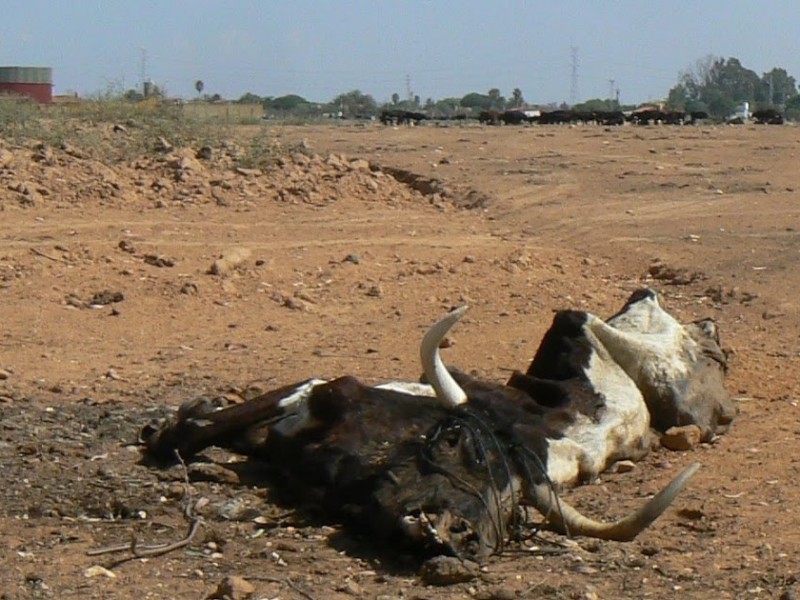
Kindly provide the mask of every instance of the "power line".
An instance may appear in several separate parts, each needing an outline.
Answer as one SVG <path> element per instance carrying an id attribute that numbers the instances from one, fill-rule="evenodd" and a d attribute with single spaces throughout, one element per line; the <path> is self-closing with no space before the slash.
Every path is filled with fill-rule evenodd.
<path id="1" fill-rule="evenodd" d="M 579 64 L 578 59 L 578 47 L 572 45 L 571 50 L 571 75 L 570 98 L 570 104 L 572 105 L 576 104 L 578 96 L 578 68 Z"/>
<path id="2" fill-rule="evenodd" d="M 142 87 L 147 79 L 147 50 L 143 47 L 139 49 L 141 53 L 140 62 L 140 84 Z"/>

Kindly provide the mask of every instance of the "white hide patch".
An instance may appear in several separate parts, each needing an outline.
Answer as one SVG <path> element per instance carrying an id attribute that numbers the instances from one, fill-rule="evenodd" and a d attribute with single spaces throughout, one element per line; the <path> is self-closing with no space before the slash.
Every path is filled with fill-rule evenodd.
<path id="1" fill-rule="evenodd" d="M 278 406 L 284 409 L 285 413 L 274 426 L 275 430 L 286 436 L 292 436 L 313 424 L 308 407 L 308 400 L 315 387 L 328 383 L 328 380 L 318 379 L 311 379 L 297 387 L 290 393 L 278 402 Z M 435 391 L 431 385 L 414 382 L 391 381 L 373 387 L 377 389 L 390 390 L 416 396 L 435 397 Z"/>
<path id="2" fill-rule="evenodd" d="M 613 357 L 635 382 L 641 388 L 652 390 L 661 397 L 670 397 L 677 392 L 676 387 L 690 375 L 700 351 L 697 343 L 680 323 L 660 306 L 656 298 L 646 298 L 629 306 L 625 312 L 593 329 Z"/>
<path id="3" fill-rule="evenodd" d="M 434 389 L 431 385 L 415 382 L 409 382 L 393 381 L 374 386 L 377 389 L 389 390 L 416 396 L 435 397 L 436 393 Z"/>
<path id="4" fill-rule="evenodd" d="M 286 436 L 291 436 L 296 434 L 311 425 L 311 418 L 308 406 L 308 399 L 316 386 L 327 383 L 327 380 L 317 379 L 312 379 L 297 387 L 288 395 L 283 398 L 279 401 L 278 406 L 284 409 L 285 413 L 273 427 L 277 431 Z"/>
<path id="5" fill-rule="evenodd" d="M 634 458 L 641 454 L 642 440 L 647 438 L 650 423 L 649 414 L 642 395 L 635 383 L 612 358 L 588 326 L 584 326 L 584 333 L 593 350 L 587 367 L 584 372 L 595 391 L 605 397 L 605 407 L 598 421 L 580 414 L 576 421 L 565 430 L 563 439 L 548 441 L 548 475 L 555 484 L 570 485 L 594 479 L 614 461 L 629 457 Z"/>

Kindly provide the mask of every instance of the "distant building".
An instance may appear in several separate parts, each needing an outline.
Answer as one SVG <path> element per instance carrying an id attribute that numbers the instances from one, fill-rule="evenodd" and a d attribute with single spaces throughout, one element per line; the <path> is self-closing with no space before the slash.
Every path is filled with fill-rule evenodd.
<path id="1" fill-rule="evenodd" d="M 28 97 L 39 103 L 48 104 L 52 102 L 52 67 L 0 66 L 0 94 Z"/>

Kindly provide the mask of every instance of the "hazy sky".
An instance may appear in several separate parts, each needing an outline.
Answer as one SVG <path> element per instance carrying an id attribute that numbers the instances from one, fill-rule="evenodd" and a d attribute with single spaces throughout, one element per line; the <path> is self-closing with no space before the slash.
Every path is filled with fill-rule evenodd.
<path id="1" fill-rule="evenodd" d="M 546 0 L 454 0 L 350 0 L 0 0 L 0 65 L 53 66 L 55 93 L 93 94 L 111 87 L 131 88 L 140 84 L 143 62 L 147 78 L 164 87 L 170 95 L 193 97 L 195 80 L 205 81 L 205 92 L 235 99 L 249 91 L 266 97 L 295 93 L 313 101 L 328 101 L 340 93 L 358 89 L 383 103 L 395 92 L 405 97 L 408 75 L 412 91 L 423 99 L 453 97 L 497 87 L 507 97 L 518 86 L 530 103 L 570 101 L 573 47 L 577 49 L 577 101 L 609 96 L 613 78 L 623 104 L 664 97 L 682 72 L 709 54 L 736 58 L 760 75 L 778 65 L 800 80 L 800 1 L 796 0 Z"/>

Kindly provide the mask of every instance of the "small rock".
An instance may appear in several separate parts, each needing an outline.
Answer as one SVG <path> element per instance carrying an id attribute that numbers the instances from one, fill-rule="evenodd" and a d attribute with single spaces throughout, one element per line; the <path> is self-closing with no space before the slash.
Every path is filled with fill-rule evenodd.
<path id="1" fill-rule="evenodd" d="M 244 600 L 251 597 L 255 592 L 255 587 L 242 577 L 238 576 L 228 576 L 220 582 L 216 590 L 206 597 L 206 600 Z"/>
<path id="2" fill-rule="evenodd" d="M 135 254 L 136 250 L 132 243 L 127 240 L 121 240 L 118 244 L 119 249 L 125 252 L 131 254 Z"/>
<path id="3" fill-rule="evenodd" d="M 641 552 L 644 556 L 652 557 L 659 553 L 660 551 L 659 547 L 652 545 L 647 545 L 642 547 Z"/>
<path id="4" fill-rule="evenodd" d="M 250 249 L 239 247 L 234 247 L 223 251 L 222 255 L 212 265 L 209 269 L 208 273 L 213 275 L 224 276 L 229 274 L 244 263 L 250 257 L 251 253 Z"/>
<path id="5" fill-rule="evenodd" d="M 633 471 L 636 467 L 635 462 L 628 460 L 622 460 L 614 463 L 608 470 L 609 473 L 627 473 Z"/>
<path id="6" fill-rule="evenodd" d="M 207 145 L 200 148 L 196 153 L 196 159 L 209 160 L 213 157 L 213 149 Z"/>
<path id="7" fill-rule="evenodd" d="M 500 586 L 491 588 L 478 592 L 475 596 L 476 600 L 514 600 L 519 596 L 513 591 Z"/>
<path id="8" fill-rule="evenodd" d="M 423 583 L 429 585 L 445 586 L 472 581 L 479 575 L 479 568 L 476 563 L 469 561 L 463 561 L 455 557 L 445 556 L 438 556 L 428 560 L 421 566 L 419 574 Z"/>
<path id="9" fill-rule="evenodd" d="M 242 497 L 235 497 L 226 501 L 219 507 L 218 514 L 220 518 L 230 521 L 249 521 L 258 516 L 258 512 L 252 507 L 251 507 L 246 499 Z M 238 484 L 238 476 L 237 481 Z"/>
<path id="10" fill-rule="evenodd" d="M 350 168 L 354 170 L 370 170 L 370 165 L 368 161 L 363 159 L 355 159 L 350 162 Z"/>
<path id="11" fill-rule="evenodd" d="M 145 263 L 159 268 L 166 267 L 172 267 L 175 265 L 175 261 L 173 259 L 159 255 L 147 254 L 143 258 Z"/>
<path id="12" fill-rule="evenodd" d="M 360 263 L 360 259 L 358 255 L 352 254 L 348 254 L 343 260 L 343 262 L 348 262 L 354 264 L 358 264 Z"/>
<path id="13" fill-rule="evenodd" d="M 84 304 L 87 306 L 93 307 L 98 306 L 105 306 L 114 303 L 122 302 L 124 299 L 124 294 L 120 292 L 108 290 L 103 290 L 103 291 L 95 293 L 89 301 Z"/>
<path id="14" fill-rule="evenodd" d="M 155 148 L 159 151 L 166 153 L 168 153 L 172 151 L 174 147 L 168 140 L 162 136 L 159 136 L 156 141 Z"/>
<path id="15" fill-rule="evenodd" d="M 198 173 L 203 172 L 204 168 L 200 162 L 194 157 L 185 154 L 180 156 L 169 163 L 171 167 L 180 173 L 183 173 L 187 171 Z"/>
<path id="16" fill-rule="evenodd" d="M 112 579 L 116 578 L 116 574 L 108 569 L 100 565 L 94 565 L 89 567 L 84 570 L 84 576 L 88 578 L 103 576 Z"/>
<path id="17" fill-rule="evenodd" d="M 11 375 L 12 374 L 8 371 L 3 369 L 0 369 L 0 380 L 8 380 Z"/>
<path id="18" fill-rule="evenodd" d="M 0 169 L 9 167 L 12 163 L 14 158 L 14 154 L 8 150 L 0 148 Z"/>
<path id="19" fill-rule="evenodd" d="M 687 425 L 679 427 L 672 427 L 665 432 L 661 437 L 661 445 L 668 449 L 678 451 L 685 451 L 693 448 L 700 442 L 702 435 L 700 428 L 696 425 Z"/>
<path id="20" fill-rule="evenodd" d="M 187 470 L 191 481 L 208 481 L 227 484 L 240 484 L 239 476 L 233 471 L 215 463 L 192 463 Z"/>
<path id="21" fill-rule="evenodd" d="M 247 168 L 241 167 L 237 167 L 234 171 L 238 174 L 246 176 L 251 176 L 255 177 L 263 174 L 260 169 Z"/>
<path id="22" fill-rule="evenodd" d="M 344 586 L 344 591 L 350 595 L 358 598 L 363 597 L 363 588 L 357 583 L 349 579 Z"/>

